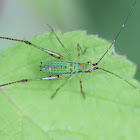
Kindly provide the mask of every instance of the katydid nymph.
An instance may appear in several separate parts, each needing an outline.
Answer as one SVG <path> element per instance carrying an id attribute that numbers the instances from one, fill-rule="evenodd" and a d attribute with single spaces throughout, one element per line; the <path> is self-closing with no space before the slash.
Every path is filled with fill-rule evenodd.
<path id="1" fill-rule="evenodd" d="M 82 73 L 90 73 L 95 70 L 100 70 L 111 74 L 123 80 L 129 84 L 131 86 L 139 91 L 140 91 L 137 87 L 125 79 L 118 75 L 105 69 L 98 67 L 97 66 L 105 56 L 111 48 L 115 43 L 120 34 L 124 27 L 136 3 L 136 1 L 135 1 L 132 7 L 123 24 L 118 33 L 114 39 L 109 47 L 99 60 L 95 63 L 91 63 L 89 60 L 87 63 L 84 63 L 80 62 L 80 49 L 82 52 L 82 48 L 78 42 L 77 46 L 78 56 L 78 62 L 69 61 L 63 56 L 57 53 L 43 48 L 28 41 L 24 40 L 17 39 L 6 37 L 0 37 L 0 39 L 3 39 L 15 41 L 24 43 L 35 48 L 44 52 L 57 59 L 58 59 L 57 61 L 53 61 L 41 62 L 40 69 L 40 71 L 45 72 L 48 74 L 50 74 L 50 76 L 40 78 L 30 79 L 24 79 L 12 82 L 7 83 L 0 85 L 0 87 L 9 85 L 17 83 L 22 83 L 31 81 L 44 80 L 50 80 L 61 79 L 66 77 L 69 76 L 69 78 L 61 85 L 57 88 L 55 92 L 51 97 L 52 98 L 57 94 L 58 90 L 59 90 L 69 81 L 70 81 L 75 74 L 79 74 L 80 88 L 82 95 L 85 99 L 85 93 L 83 92 L 81 76 Z M 52 32 L 55 36 L 58 41 L 61 45 L 62 47 L 69 56 L 71 56 L 71 55 L 64 45 L 62 43 L 50 25 L 48 25 Z"/>

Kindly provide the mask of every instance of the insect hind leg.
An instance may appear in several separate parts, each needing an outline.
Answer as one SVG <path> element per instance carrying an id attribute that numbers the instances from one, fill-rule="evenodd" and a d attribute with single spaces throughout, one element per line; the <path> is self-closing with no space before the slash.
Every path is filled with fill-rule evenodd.
<path id="1" fill-rule="evenodd" d="M 64 76 L 57 75 L 55 76 L 50 76 L 41 78 L 31 79 L 24 79 L 12 82 L 7 83 L 0 85 L 0 87 L 5 86 L 6 86 L 18 83 L 22 83 L 32 81 L 46 80 L 52 80 L 64 78 Z"/>
<path id="2" fill-rule="evenodd" d="M 56 53 L 40 47 L 39 46 L 34 44 L 29 41 L 17 39 L 6 37 L 1 37 L 0 35 L 0 39 L 5 39 L 15 41 L 24 43 L 35 48 L 37 48 L 37 49 L 42 51 L 57 59 L 59 59 L 63 61 L 67 61 L 67 59 L 63 56 Z"/>

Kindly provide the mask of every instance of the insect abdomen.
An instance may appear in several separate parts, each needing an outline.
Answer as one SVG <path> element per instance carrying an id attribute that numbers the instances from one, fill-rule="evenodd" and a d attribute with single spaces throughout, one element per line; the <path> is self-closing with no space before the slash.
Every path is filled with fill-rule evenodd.
<path id="1" fill-rule="evenodd" d="M 85 72 L 85 63 L 77 63 L 73 62 L 61 61 L 49 61 L 47 62 L 42 62 L 41 66 L 40 67 L 41 69 L 39 70 L 46 72 L 50 74 L 73 74 L 78 73 Z"/>

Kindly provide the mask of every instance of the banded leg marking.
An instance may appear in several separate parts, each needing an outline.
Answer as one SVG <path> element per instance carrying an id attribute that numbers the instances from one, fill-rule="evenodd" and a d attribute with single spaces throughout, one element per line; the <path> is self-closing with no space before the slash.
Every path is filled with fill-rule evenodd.
<path id="1" fill-rule="evenodd" d="M 85 97 L 85 95 L 83 91 L 82 84 L 81 75 L 79 75 L 80 85 L 80 89 L 83 96 L 84 99 Z"/>
<path id="2" fill-rule="evenodd" d="M 57 79 L 66 78 L 63 76 L 57 75 L 55 76 L 50 76 L 42 78 L 34 79 L 24 79 L 12 82 L 0 85 L 0 87 L 9 85 L 17 83 L 22 83 L 32 81 L 45 80 L 53 80 Z"/>
<path id="3" fill-rule="evenodd" d="M 133 5 L 132 6 L 131 11 L 130 9 L 129 13 L 126 18 L 124 22 L 116 36 L 107 50 L 98 61 L 96 64 L 97 66 L 100 62 L 108 52 L 115 43 L 122 31 L 125 25 L 126 24 L 129 17 L 135 6 L 136 2 L 136 0 L 135 0 Z"/>
<path id="4" fill-rule="evenodd" d="M 0 39 L 4 39 L 11 40 L 15 41 L 22 42 L 36 48 L 43 51 L 43 52 L 47 53 L 52 56 L 63 61 L 67 61 L 67 59 L 63 56 L 51 51 L 47 50 L 36 45 L 28 41 L 16 39 L 11 38 L 7 37 L 0 37 Z"/>
<path id="5" fill-rule="evenodd" d="M 81 48 L 80 45 L 81 44 L 77 44 L 78 57 L 78 61 L 80 62 L 80 52 L 79 48 Z"/>

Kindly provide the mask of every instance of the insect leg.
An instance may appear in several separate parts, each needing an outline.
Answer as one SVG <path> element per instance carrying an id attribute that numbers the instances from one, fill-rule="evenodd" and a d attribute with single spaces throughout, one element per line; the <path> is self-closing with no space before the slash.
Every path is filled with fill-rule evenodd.
<path id="1" fill-rule="evenodd" d="M 80 49 L 83 55 L 85 55 L 85 54 L 87 50 L 87 46 L 84 51 L 83 51 L 81 47 L 80 48 Z"/>
<path id="2" fill-rule="evenodd" d="M 80 52 L 80 49 L 82 53 L 84 56 L 87 50 L 87 48 L 84 49 L 84 52 L 82 49 L 80 45 L 81 44 L 77 44 L 77 45 L 78 54 L 80 54 L 79 50 Z M 79 57 L 80 56 L 78 56 L 78 57 Z"/>
<path id="3" fill-rule="evenodd" d="M 84 99 L 85 97 L 85 95 L 82 88 L 82 84 L 81 75 L 79 74 L 80 85 L 80 89 L 83 96 Z"/>
<path id="4" fill-rule="evenodd" d="M 62 85 L 57 88 L 55 92 L 55 93 L 51 96 L 52 100 L 57 93 L 59 89 L 60 90 L 69 80 L 70 82 L 70 78 L 71 80 L 74 75 L 71 75 Z"/>
<path id="5" fill-rule="evenodd" d="M 58 41 L 66 52 L 67 52 L 70 57 L 71 55 L 65 47 L 57 36 L 52 27 L 48 24 L 47 24 L 57 39 Z"/>
<path id="6" fill-rule="evenodd" d="M 0 39 L 4 39 L 11 40 L 19 42 L 22 42 L 36 48 L 54 57 L 63 61 L 67 61 L 67 59 L 63 56 L 51 51 L 47 50 L 36 45 L 30 42 L 29 41 L 16 39 L 7 37 L 0 37 Z"/>
<path id="7" fill-rule="evenodd" d="M 79 74 L 80 87 L 81 92 L 84 98 L 85 98 L 85 95 L 82 88 L 82 84 L 81 75 Z M 81 49 L 80 44 L 77 44 L 78 57 L 78 61 L 80 62 L 80 50 L 78 49 Z"/>
<path id="8" fill-rule="evenodd" d="M 57 75 L 55 76 L 50 76 L 42 78 L 30 79 L 24 79 L 12 82 L 0 85 L 0 87 L 9 85 L 17 83 L 22 83 L 32 81 L 45 80 L 53 80 L 57 79 L 66 78 L 63 76 Z"/>
<path id="9" fill-rule="evenodd" d="M 80 53 L 79 49 L 80 47 L 81 49 L 80 44 L 77 44 L 78 57 L 78 61 L 80 62 Z"/>

